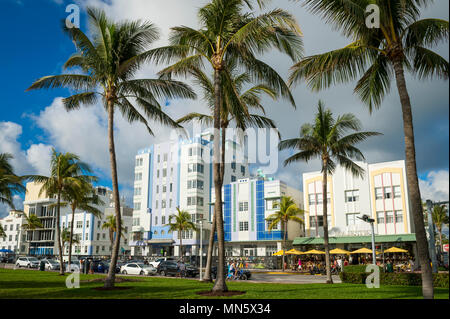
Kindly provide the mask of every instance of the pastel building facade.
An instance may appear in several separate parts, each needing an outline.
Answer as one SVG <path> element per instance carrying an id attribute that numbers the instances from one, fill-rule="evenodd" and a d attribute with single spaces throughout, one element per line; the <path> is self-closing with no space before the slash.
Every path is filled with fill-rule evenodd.
<path id="1" fill-rule="evenodd" d="M 50 197 L 44 193 L 39 195 L 41 184 L 32 182 L 28 182 L 26 186 L 27 191 L 25 196 L 24 207 L 24 211 L 25 215 L 36 214 L 44 227 L 26 231 L 26 239 L 27 251 L 22 253 L 33 255 L 42 255 L 51 256 L 59 254 L 56 238 L 56 230 L 57 224 L 55 203 L 57 199 Z M 108 214 L 114 214 L 112 195 L 112 191 L 105 187 L 99 186 L 95 188 L 96 193 L 104 204 L 97 207 L 103 213 L 100 219 L 91 214 L 81 210 L 75 211 L 74 230 L 74 234 L 79 242 L 74 244 L 71 248 L 73 256 L 79 256 L 84 255 L 93 256 L 97 255 L 101 256 L 110 255 L 110 243 L 108 230 L 101 228 Z M 70 228 L 72 219 L 72 212 L 70 208 L 63 205 L 60 209 L 60 221 L 61 231 L 65 228 Z M 132 209 L 124 206 L 120 208 L 124 216 L 122 217 L 124 229 L 131 229 L 132 217 Z M 123 240 L 122 253 L 130 250 L 126 243 L 130 240 L 127 238 L 128 232 Z M 68 243 L 63 248 L 63 255 L 67 255 L 69 251 Z"/>
<path id="2" fill-rule="evenodd" d="M 26 232 L 23 228 L 23 225 L 27 222 L 21 211 L 20 211 L 10 210 L 9 215 L 1 219 L 0 218 L 0 222 L 6 235 L 3 237 L 0 236 L 0 249 L 8 250 L 17 254 L 26 253 L 27 251 Z"/>
<path id="3" fill-rule="evenodd" d="M 328 214 L 328 225 L 330 236 L 361 236 L 370 235 L 370 225 L 358 218 L 365 214 L 375 219 L 374 226 L 376 235 L 389 235 L 414 233 L 412 218 L 410 214 L 406 176 L 405 161 L 395 161 L 370 164 L 362 162 L 356 163 L 365 170 L 363 178 L 353 176 L 351 172 L 338 165 L 332 176 L 328 176 L 328 192 L 327 196 Z M 305 220 L 306 236 L 323 236 L 323 214 L 322 175 L 320 171 L 303 173 L 303 185 L 306 216 Z"/>
<path id="4" fill-rule="evenodd" d="M 183 243 L 183 248 L 186 255 L 197 255 L 200 244 L 199 232 L 187 231 L 180 234 L 176 232 L 169 232 L 169 217 L 177 213 L 177 207 L 190 213 L 193 222 L 198 224 L 199 220 L 210 220 L 214 210 L 209 204 L 211 200 L 211 190 L 213 183 L 212 159 L 213 155 L 213 135 L 206 131 L 190 139 L 178 138 L 140 150 L 135 158 L 134 208 L 132 229 L 131 254 L 137 256 L 144 256 L 179 255 L 180 236 Z M 224 183 L 229 183 L 243 177 L 248 176 L 248 164 L 241 145 L 231 140 L 226 140 L 226 153 Z M 203 226 L 203 244 L 206 245 L 209 232 L 208 224 Z"/>
<path id="5" fill-rule="evenodd" d="M 273 231 L 269 231 L 269 222 L 265 219 L 277 211 L 276 203 L 279 202 L 282 196 L 291 196 L 299 208 L 303 209 L 303 196 L 302 192 L 285 184 L 283 181 L 266 178 L 257 177 L 255 178 L 244 178 L 223 186 L 224 213 L 225 251 L 227 257 L 238 256 L 250 257 L 255 256 L 270 256 L 281 249 L 284 238 L 284 231 L 280 223 Z M 304 235 L 303 226 L 297 222 L 289 221 L 287 227 L 287 245 L 295 238 Z M 213 193 L 212 201 L 213 203 L 215 198 Z"/>

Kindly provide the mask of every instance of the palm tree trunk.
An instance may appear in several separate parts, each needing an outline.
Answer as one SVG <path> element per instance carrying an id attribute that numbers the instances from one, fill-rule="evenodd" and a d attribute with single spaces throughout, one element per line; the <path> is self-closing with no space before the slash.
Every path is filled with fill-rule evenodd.
<path id="1" fill-rule="evenodd" d="M 107 278 L 106 278 L 104 288 L 110 288 L 114 287 L 115 277 L 115 270 L 117 262 L 119 251 L 121 232 L 121 223 L 120 202 L 118 186 L 117 167 L 115 150 L 113 124 L 114 126 L 114 106 L 112 100 L 108 100 L 108 125 L 109 147 L 112 180 L 113 196 L 115 211 L 116 223 L 116 227 L 117 231 L 111 258 L 111 262 Z"/>
<path id="2" fill-rule="evenodd" d="M 207 256 L 207 261 L 205 269 L 205 275 L 202 279 L 202 281 L 207 282 L 212 282 L 211 275 L 212 257 L 214 246 L 214 237 L 216 229 L 216 221 L 214 215 L 213 216 L 212 225 L 210 234 L 209 239 L 208 251 Z M 222 124 L 221 147 L 222 151 L 221 156 L 222 159 L 220 169 L 220 178 L 222 182 L 223 187 L 223 182 L 225 167 L 225 153 L 226 131 L 226 127 Z"/>
<path id="3" fill-rule="evenodd" d="M 182 237 L 182 229 L 180 232 L 180 250 L 179 255 L 181 260 L 183 260 L 183 252 Z"/>
<path id="4" fill-rule="evenodd" d="M 333 282 L 331 274 L 331 265 L 330 261 L 329 242 L 328 230 L 327 207 L 327 159 L 324 157 L 322 167 L 323 172 L 322 189 L 323 211 L 323 218 L 324 240 L 325 256 L 326 270 L 326 274 L 327 278 L 326 283 L 332 284 Z"/>
<path id="5" fill-rule="evenodd" d="M 72 216 L 71 225 L 69 241 L 69 250 L 68 257 L 69 265 L 69 272 L 70 270 L 70 265 L 71 259 L 72 253 L 71 255 L 72 246 L 72 242 L 74 222 L 75 209 L 72 209 Z"/>
<path id="6" fill-rule="evenodd" d="M 56 224 L 57 222 L 56 229 L 56 236 L 58 244 L 59 255 L 60 261 L 60 275 L 64 275 L 64 269 L 63 254 L 61 240 L 60 220 L 60 206 L 61 196 L 61 192 L 59 189 L 57 196 L 57 209 Z"/>
<path id="7" fill-rule="evenodd" d="M 402 59 L 399 58 L 393 61 L 397 86 L 400 98 L 402 109 L 403 121 L 405 140 L 406 170 L 409 197 L 414 223 L 415 232 L 422 277 L 422 291 L 424 299 L 433 299 L 434 295 L 433 290 L 433 280 L 426 234 L 424 225 L 422 205 L 417 173 L 413 124 L 411 105 L 410 100 L 405 81 Z"/>
<path id="8" fill-rule="evenodd" d="M 228 290 L 225 281 L 225 276 L 224 272 L 225 264 L 224 235 L 224 230 L 222 210 L 222 186 L 220 162 L 220 156 L 219 133 L 221 125 L 220 116 L 221 96 L 220 69 L 215 67 L 214 74 L 215 72 L 214 83 L 215 96 L 214 119 L 214 149 L 213 170 L 215 193 L 215 200 L 214 211 L 216 223 L 218 242 L 218 256 L 217 277 L 212 291 L 219 292 L 224 292 Z"/>
<path id="9" fill-rule="evenodd" d="M 207 282 L 211 282 L 212 280 L 211 275 L 212 257 L 214 246 L 214 239 L 216 224 L 216 222 L 214 214 L 213 215 L 211 230 L 209 236 L 209 241 L 207 255 L 207 260 L 205 270 L 205 274 L 203 278 L 202 277 L 202 281 Z"/>
<path id="10" fill-rule="evenodd" d="M 286 243 L 287 227 L 287 223 L 283 223 L 284 232 L 283 237 L 284 237 L 283 248 L 282 265 L 282 269 L 284 273 L 285 270 L 285 259 Z"/>

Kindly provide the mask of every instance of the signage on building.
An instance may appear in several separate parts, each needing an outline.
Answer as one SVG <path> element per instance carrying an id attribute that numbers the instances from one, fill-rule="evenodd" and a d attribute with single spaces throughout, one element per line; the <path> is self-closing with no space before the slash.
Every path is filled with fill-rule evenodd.
<path id="1" fill-rule="evenodd" d="M 449 244 L 444 244 L 443 247 L 443 251 L 448 253 L 449 251 Z"/>

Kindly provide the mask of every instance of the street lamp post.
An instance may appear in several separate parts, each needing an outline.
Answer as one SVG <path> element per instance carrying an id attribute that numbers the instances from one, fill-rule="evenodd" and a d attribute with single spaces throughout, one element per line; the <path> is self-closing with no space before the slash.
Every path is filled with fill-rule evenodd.
<path id="1" fill-rule="evenodd" d="M 434 223 L 432 218 L 432 214 L 433 204 L 431 200 L 427 200 L 426 202 L 427 210 L 428 231 L 429 239 L 428 244 L 429 242 L 429 252 L 432 263 L 432 269 L 433 273 L 437 273 L 438 271 L 438 267 L 436 254 L 436 250 L 434 234 Z"/>
<path id="2" fill-rule="evenodd" d="M 360 219 L 366 222 L 370 223 L 371 227 L 371 234 L 372 248 L 372 252 L 373 264 L 376 265 L 376 260 L 375 243 L 375 239 L 374 226 L 374 222 L 375 220 L 371 218 L 370 219 L 368 215 L 364 215 L 361 217 L 357 217 Z"/>
<path id="3" fill-rule="evenodd" d="M 202 280 L 202 257 L 203 253 L 202 248 L 202 231 L 203 221 L 201 220 L 199 221 L 200 227 L 200 250 L 199 248 L 200 256 L 200 265 L 199 269 L 200 271 L 199 276 L 201 282 Z"/>

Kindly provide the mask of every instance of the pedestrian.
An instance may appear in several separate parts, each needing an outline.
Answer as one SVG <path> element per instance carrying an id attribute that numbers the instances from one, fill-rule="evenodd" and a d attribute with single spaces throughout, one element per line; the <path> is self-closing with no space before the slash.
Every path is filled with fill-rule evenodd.
<path id="1" fill-rule="evenodd" d="M 302 262 L 300 257 L 298 260 L 298 270 L 301 271 L 302 269 Z"/>
<path id="2" fill-rule="evenodd" d="M 183 263 L 183 259 L 180 264 L 180 278 L 182 277 L 186 277 L 186 266 L 184 262 Z"/>

